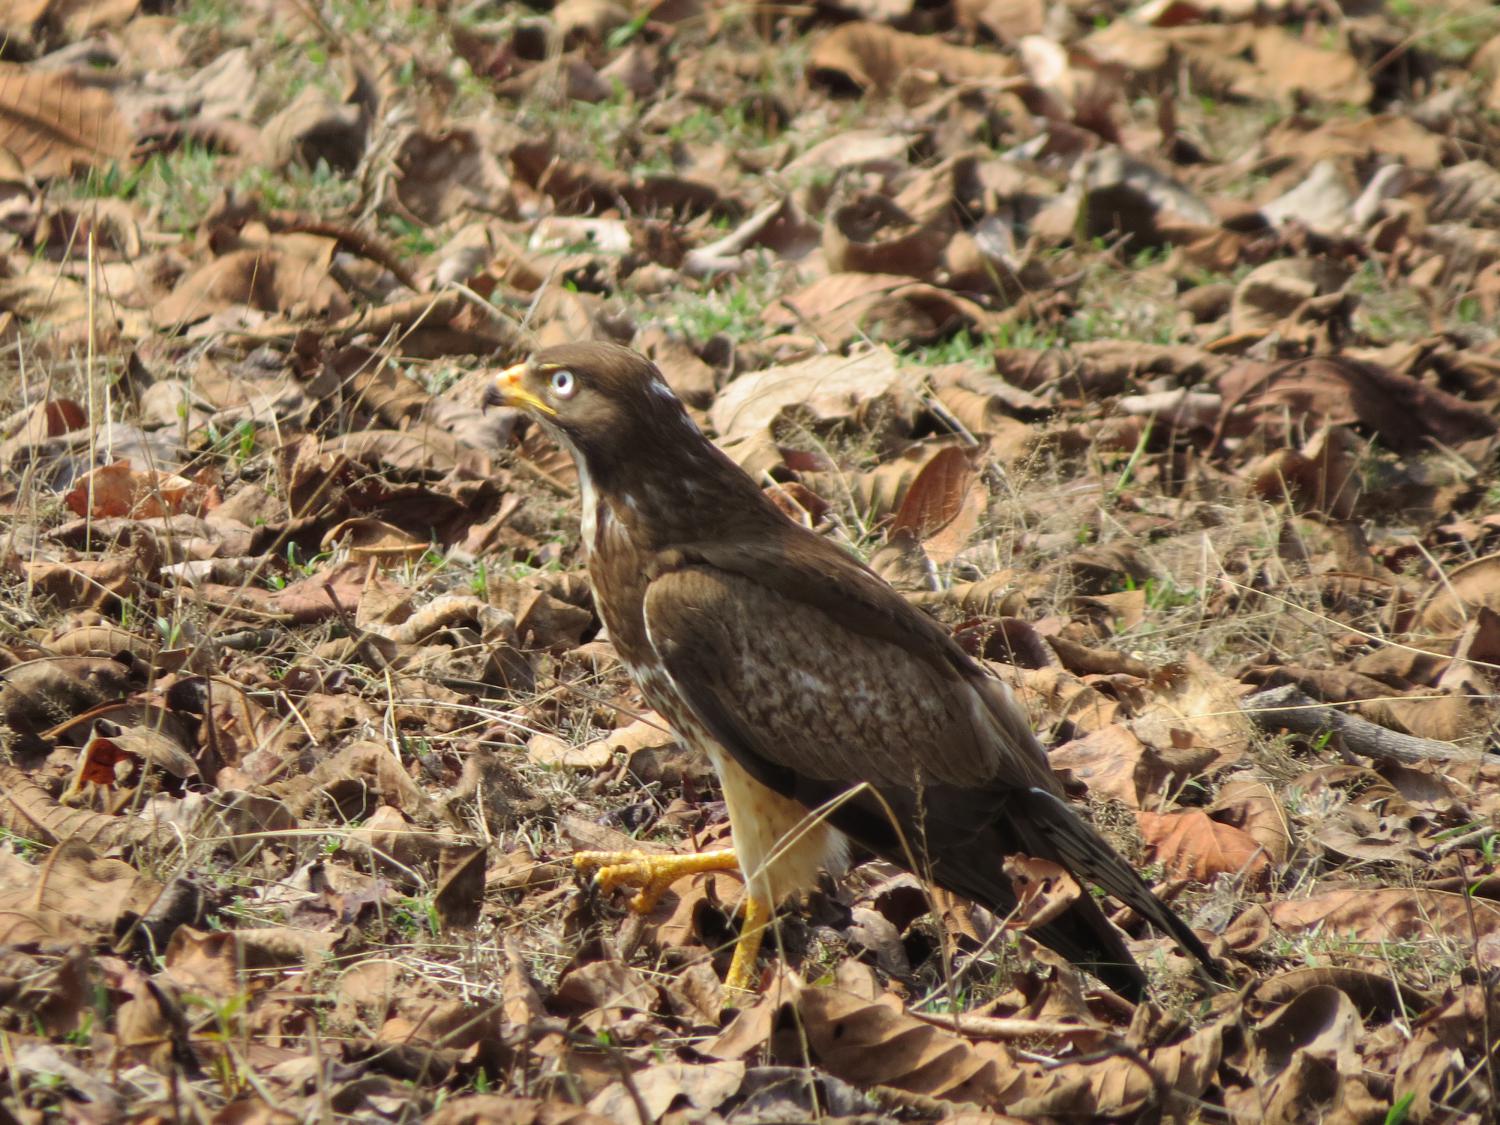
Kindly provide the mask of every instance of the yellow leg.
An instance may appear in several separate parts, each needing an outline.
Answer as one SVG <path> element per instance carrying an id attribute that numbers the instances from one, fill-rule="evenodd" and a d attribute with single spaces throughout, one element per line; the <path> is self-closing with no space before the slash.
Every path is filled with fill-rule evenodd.
<path id="1" fill-rule="evenodd" d="M 738 870 L 738 864 L 734 850 L 729 849 L 681 855 L 660 855 L 634 851 L 612 852 L 581 852 L 574 855 L 574 868 L 581 872 L 594 871 L 594 882 L 601 888 L 607 890 L 617 886 L 635 886 L 641 889 L 630 901 L 630 908 L 639 913 L 649 913 L 672 882 L 687 875 L 703 872 Z"/>
<path id="2" fill-rule="evenodd" d="M 619 886 L 633 886 L 641 888 L 628 904 L 632 910 L 643 914 L 651 911 L 672 882 L 687 875 L 705 872 L 738 870 L 737 854 L 731 849 L 681 855 L 660 855 L 635 851 L 613 852 L 581 852 L 574 855 L 574 868 L 581 872 L 593 871 L 595 884 L 606 890 Z M 725 985 L 731 989 L 752 990 L 753 973 L 766 928 L 774 915 L 770 903 L 748 895 L 744 901 L 744 917 Z"/>
<path id="3" fill-rule="evenodd" d="M 744 905 L 744 915 L 739 936 L 725 983 L 727 989 L 752 990 L 754 982 L 754 970 L 766 927 L 773 915 L 772 906 L 758 898 L 747 896 Z"/>

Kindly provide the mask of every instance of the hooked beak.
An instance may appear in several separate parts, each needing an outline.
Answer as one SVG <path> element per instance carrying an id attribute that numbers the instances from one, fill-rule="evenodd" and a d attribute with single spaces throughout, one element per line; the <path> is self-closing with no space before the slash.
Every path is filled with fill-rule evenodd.
<path id="1" fill-rule="evenodd" d="M 497 374 L 484 396 L 484 406 L 505 405 L 531 413 L 551 416 L 556 414 L 556 410 L 522 385 L 528 366 L 525 361 L 505 369 Z"/>

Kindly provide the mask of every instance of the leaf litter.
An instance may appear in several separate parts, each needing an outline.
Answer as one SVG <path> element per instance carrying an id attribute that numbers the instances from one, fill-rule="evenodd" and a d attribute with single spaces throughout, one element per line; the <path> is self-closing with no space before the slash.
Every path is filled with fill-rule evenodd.
<path id="1" fill-rule="evenodd" d="M 1494 1118 L 1500 895 L 1497 867 L 1500 492 L 1490 484 L 1500 443 L 1500 240 L 1496 236 L 1500 21 L 1488 4 L 1297 5 L 859 2 L 832 9 L 565 0 L 549 9 L 395 4 L 141 6 L 104 0 L 10 11 L 0 90 L 0 343 L 9 396 L 1 421 L 0 1034 L 4 1112 L 15 1118 L 290 1120 L 331 1112 L 362 1120 L 528 1123 L 1008 1120 L 1068 1118 L 1479 1122 Z M 1134 1011 L 1025 935 L 1082 890 L 1049 865 L 998 855 L 1023 895 L 1004 920 L 872 862 L 783 913 L 758 996 L 734 1002 L 719 984 L 735 934 L 736 878 L 684 878 L 642 919 L 570 876 L 575 849 L 709 850 L 730 843 L 714 772 L 641 705 L 595 618 L 577 540 L 576 475 L 567 457 L 511 412 L 480 410 L 486 375 L 538 345 L 568 339 L 621 340 L 651 354 L 698 419 L 787 511 L 866 559 L 1015 688 L 1076 800 L 1231 967 L 1238 989 L 1202 996 L 1168 943 L 1116 913 L 1154 988 Z"/>

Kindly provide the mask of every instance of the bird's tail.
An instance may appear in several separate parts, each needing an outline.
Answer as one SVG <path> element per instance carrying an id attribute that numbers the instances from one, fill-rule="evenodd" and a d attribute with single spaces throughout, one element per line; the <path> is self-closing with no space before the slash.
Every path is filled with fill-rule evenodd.
<path id="1" fill-rule="evenodd" d="M 1146 992 L 1146 977 L 1130 953 L 1119 931 L 1111 924 L 1087 890 L 1058 917 L 1042 925 L 1030 927 L 1027 934 L 1080 967 L 1091 972 L 1116 992 L 1134 1001 L 1142 1000 Z M 1004 916 L 1015 910 L 1017 899 L 1008 878 L 1000 872 L 998 861 L 991 872 L 971 868 L 934 872 L 935 878 L 955 892 L 983 905 L 994 913 Z"/>
<path id="2" fill-rule="evenodd" d="M 1077 877 L 1097 885 L 1127 905 L 1173 939 L 1201 968 L 1201 972 L 1213 982 L 1222 983 L 1225 977 L 1195 933 L 1170 907 L 1160 901 L 1138 874 L 1093 827 L 1078 816 L 1059 796 L 1035 787 L 1027 792 L 1026 816 L 1018 817 L 1020 833 L 1035 849 L 1033 854 L 1058 861 Z"/>
<path id="3" fill-rule="evenodd" d="M 1060 918 L 1028 930 L 1031 936 L 1079 966 L 1091 972 L 1116 992 L 1134 1001 L 1142 1001 L 1146 992 L 1146 977 L 1127 948 L 1118 930 L 1110 923 L 1097 903 L 1086 890 Z"/>

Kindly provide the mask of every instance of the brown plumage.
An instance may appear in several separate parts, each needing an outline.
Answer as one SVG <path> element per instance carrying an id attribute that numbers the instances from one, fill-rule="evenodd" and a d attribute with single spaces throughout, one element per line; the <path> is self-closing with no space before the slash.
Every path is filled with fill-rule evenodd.
<path id="1" fill-rule="evenodd" d="M 649 361 L 622 346 L 582 343 L 549 348 L 497 377 L 493 397 L 525 410 L 558 436 L 577 462 L 581 480 L 584 540 L 600 618 L 648 702 L 689 742 L 708 753 L 723 782 L 736 851 L 658 860 L 627 853 L 579 857 L 603 882 L 641 885 L 636 906 L 647 908 L 671 880 L 689 872 L 738 865 L 747 879 L 746 922 L 729 983 L 747 986 L 762 929 L 777 901 L 810 885 L 820 867 L 842 867 L 850 840 L 920 874 L 1003 915 L 1017 903 L 1001 865 L 1006 854 L 1021 853 L 1058 862 L 1122 900 L 1167 933 L 1211 975 L 1217 972 L 1200 940 L 1069 805 L 1024 715 L 1006 688 L 963 651 L 947 632 L 837 545 L 787 519 L 752 480 L 698 430 Z M 1141 996 L 1145 978 L 1097 904 L 1085 893 L 1060 917 L 1034 930 L 1034 936 L 1126 995 Z"/>

